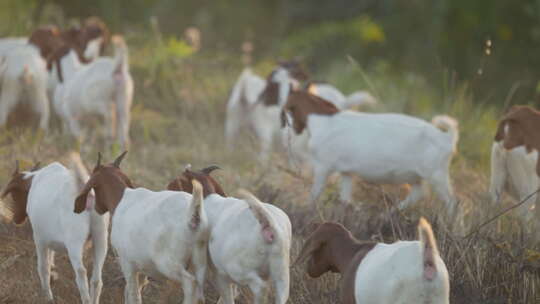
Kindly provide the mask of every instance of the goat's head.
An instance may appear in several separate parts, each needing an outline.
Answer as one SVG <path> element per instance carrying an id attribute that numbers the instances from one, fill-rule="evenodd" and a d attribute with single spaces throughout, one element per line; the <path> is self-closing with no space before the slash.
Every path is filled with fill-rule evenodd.
<path id="1" fill-rule="evenodd" d="M 2 198 L 5 198 L 10 193 L 14 202 L 11 203 L 6 206 L 13 214 L 13 222 L 18 225 L 24 223 L 27 217 L 26 211 L 28 195 L 33 177 L 27 177 L 25 172 L 19 172 L 19 163 L 20 162 L 16 161 L 16 166 L 11 178 L 7 185 L 2 194 Z M 39 162 L 29 171 L 31 172 L 39 169 Z"/>
<path id="2" fill-rule="evenodd" d="M 111 163 L 104 165 L 101 164 L 101 155 L 99 152 L 97 163 L 93 170 L 92 174 L 75 200 L 74 213 L 81 213 L 86 209 L 87 203 L 87 199 L 90 192 L 93 189 L 95 193 L 95 209 L 99 214 L 103 214 L 108 211 L 112 213 L 120 201 L 123 195 L 125 188 L 134 188 L 128 177 L 121 171 L 120 164 L 127 152 L 126 150 Z"/>
<path id="3" fill-rule="evenodd" d="M 507 113 L 499 123 L 497 131 L 494 140 L 498 142 L 504 140 L 503 147 L 509 150 L 519 146 L 525 145 L 529 149 L 535 146 L 540 147 L 540 142 L 536 143 L 534 141 L 534 134 L 540 125 L 540 112 L 528 106 L 512 106 Z"/>
<path id="4" fill-rule="evenodd" d="M 281 123 L 282 127 L 286 126 L 288 122 L 287 114 L 289 114 L 293 122 L 293 128 L 297 134 L 301 134 L 307 125 L 307 119 L 309 114 L 332 115 L 339 111 L 335 105 L 317 96 L 309 94 L 308 92 L 296 91 L 290 94 L 286 103 L 281 112 Z"/>
<path id="5" fill-rule="evenodd" d="M 108 29 L 105 23 L 98 17 L 93 16 L 86 19 L 83 26 L 82 41 L 84 44 L 84 54 L 86 58 L 93 59 L 103 55 L 106 46 L 109 42 L 110 38 L 110 34 Z"/>
<path id="6" fill-rule="evenodd" d="M 38 28 L 33 32 L 29 38 L 29 43 L 34 45 L 39 48 L 41 56 L 46 60 L 55 50 L 63 45 L 61 34 L 59 30 L 56 26 L 45 26 Z"/>
<path id="7" fill-rule="evenodd" d="M 192 171 L 190 165 L 188 165 L 179 177 L 170 182 L 167 187 L 168 190 L 177 191 L 182 191 L 192 193 L 193 191 L 192 181 L 196 180 L 202 185 L 203 189 L 203 193 L 204 197 L 205 197 L 211 194 L 216 193 L 224 197 L 227 197 L 221 186 L 210 174 L 213 171 L 220 168 L 215 165 L 210 166 L 200 170 Z"/>
<path id="8" fill-rule="evenodd" d="M 339 252 L 343 243 L 353 238 L 348 230 L 339 223 L 326 222 L 315 226 L 315 230 L 307 239 L 295 263 L 295 265 L 309 258 L 307 272 L 312 277 L 318 277 L 329 271 L 335 272 L 339 272 L 338 265 L 341 261 L 336 261 L 336 257 L 340 257 Z"/>
<path id="9" fill-rule="evenodd" d="M 299 61 L 295 59 L 292 60 L 279 62 L 279 66 L 285 68 L 289 73 L 291 77 L 299 81 L 303 81 L 308 80 L 309 76 L 305 69 Z"/>

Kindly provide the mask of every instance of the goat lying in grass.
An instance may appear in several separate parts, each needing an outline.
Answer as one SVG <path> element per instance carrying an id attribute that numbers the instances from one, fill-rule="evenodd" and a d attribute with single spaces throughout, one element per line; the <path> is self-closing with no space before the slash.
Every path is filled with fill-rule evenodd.
<path id="1" fill-rule="evenodd" d="M 453 214 L 456 204 L 449 178 L 449 168 L 450 160 L 456 148 L 458 137 L 457 121 L 447 116 L 434 117 L 433 124 L 411 116 L 400 114 L 371 114 L 346 111 L 339 111 L 332 103 L 305 92 L 292 92 L 281 114 L 282 126 L 286 127 L 290 118 L 295 133 L 300 135 L 306 128 L 309 132 L 309 150 L 314 171 L 314 182 L 311 192 L 311 200 L 315 203 L 324 188 L 328 175 L 338 171 L 341 175 L 341 199 L 349 203 L 352 199 L 352 174 L 357 174 L 366 181 L 376 183 L 403 184 L 412 184 L 412 190 L 404 201 L 400 202 L 400 208 L 404 208 L 423 197 L 423 192 L 421 184 L 422 180 L 427 180 L 447 206 L 447 213 Z M 449 131 L 441 131 L 437 126 Z"/>
<path id="2" fill-rule="evenodd" d="M 192 192 L 191 185 L 192 181 L 197 180 L 202 184 L 205 196 L 204 206 L 208 219 L 210 230 L 208 249 L 211 261 L 215 268 L 216 280 L 222 303 L 229 304 L 234 303 L 235 293 L 232 283 L 249 287 L 254 296 L 254 303 L 263 303 L 264 292 L 269 283 L 273 285 L 276 293 L 275 298 L 275 304 L 285 304 L 289 296 L 289 256 L 292 233 L 290 220 L 282 210 L 273 205 L 261 202 L 247 191 L 241 191 L 242 199 L 226 197 L 221 187 L 209 174 L 217 166 L 213 166 L 199 171 L 193 171 L 186 169 L 180 177 L 174 180 L 171 184 L 178 180 L 177 184 L 183 191 Z"/>
<path id="3" fill-rule="evenodd" d="M 109 139 L 117 136 L 122 147 L 128 147 L 129 140 L 130 113 L 133 95 L 133 81 L 129 71 L 128 50 L 123 38 L 115 35 L 112 39 L 115 51 L 114 59 L 101 57 L 79 69 L 71 78 L 66 80 L 63 85 L 58 87 L 55 93 L 54 104 L 55 108 L 73 135 L 80 139 L 81 133 L 80 121 L 86 114 L 97 113 L 104 117 Z"/>
<path id="4" fill-rule="evenodd" d="M 244 70 L 232 90 L 227 105 L 227 114 L 225 130 L 225 137 L 227 144 L 231 146 L 235 136 L 242 127 L 247 126 L 253 129 L 259 141 L 261 151 L 259 156 L 263 160 L 268 160 L 274 137 L 279 133 L 279 113 L 292 89 L 299 90 L 300 81 L 307 79 L 307 75 L 297 62 L 284 62 L 274 69 L 265 82 L 262 78 L 256 75 L 249 69 Z M 358 91 L 346 97 L 336 88 L 330 84 L 320 83 L 310 83 L 306 89 L 311 93 L 322 97 L 342 108 L 347 109 L 356 106 L 372 105 L 377 102 L 368 92 Z M 300 157 L 303 161 L 305 140 L 295 139 L 292 149 L 293 157 Z M 287 134 L 280 134 L 285 148 L 289 144 Z"/>
<path id="5" fill-rule="evenodd" d="M 111 164 L 101 165 L 99 158 L 90 178 L 76 199 L 74 211 L 78 213 L 85 211 L 87 194 L 93 189 L 96 195 L 95 208 L 100 215 L 110 211 L 112 217 L 111 242 L 119 257 L 119 262 L 126 281 L 125 303 L 142 303 L 141 292 L 145 280 L 139 282 L 139 273 L 157 278 L 165 278 L 182 283 L 184 294 L 184 304 L 204 302 L 203 287 L 206 264 L 206 245 L 208 241 L 208 223 L 203 203 L 202 190 L 198 181 L 193 183 L 194 195 L 183 192 L 169 191 L 154 192 L 144 188 L 134 189 L 128 177 L 120 170 L 119 165 L 126 153 L 126 151 Z M 195 278 L 187 269 L 191 261 L 194 266 Z"/>
<path id="6" fill-rule="evenodd" d="M 55 250 L 66 248 L 75 274 L 82 304 L 98 304 L 102 287 L 102 270 L 108 246 L 107 242 L 108 216 L 100 217 L 91 207 L 94 200 L 93 193 L 87 193 L 88 203 L 82 207 L 81 214 L 74 214 L 72 210 L 73 202 L 80 188 L 88 179 L 88 173 L 75 153 L 72 157 L 74 169 L 70 170 L 55 162 L 39 170 L 35 169 L 24 172 L 19 172 L 18 165 L 1 197 L 11 194 L 14 202 L 10 208 L 13 212 L 13 223 L 22 224 L 28 217 L 32 227 L 37 257 L 37 268 L 44 296 L 49 301 L 54 300 L 50 285 L 51 268 L 54 262 L 54 256 Z M 89 291 L 86 269 L 83 263 L 83 252 L 88 238 L 92 239 L 93 249 L 93 268 L 91 282 Z"/>
<path id="7" fill-rule="evenodd" d="M 378 243 L 369 241 L 363 242 L 357 240 L 342 224 L 327 222 L 320 224 L 305 242 L 295 264 L 302 263 L 305 259 L 309 259 L 307 270 L 308 276 L 316 278 L 327 272 L 336 272 L 342 275 L 340 295 L 341 303 L 346 304 L 388 304 L 435 303 L 440 304 L 449 303 L 449 281 L 448 272 L 444 262 L 439 255 L 435 239 L 431 227 L 422 217 L 418 227 L 419 241 L 400 241 L 390 244 Z"/>
<path id="8" fill-rule="evenodd" d="M 499 123 L 492 147 L 491 160 L 491 175 L 490 192 L 493 202 L 500 203 L 504 187 L 508 181 L 516 191 L 519 199 L 523 200 L 540 188 L 540 163 L 538 158 L 538 154 L 540 150 L 540 138 L 537 133 L 540 127 L 540 112 L 528 106 L 513 106 Z M 533 194 L 525 204 L 520 207 L 520 215 L 526 224 L 530 222 L 534 219 L 534 213 L 536 212 L 536 221 L 540 221 L 540 206 L 538 203 L 538 194 Z"/>

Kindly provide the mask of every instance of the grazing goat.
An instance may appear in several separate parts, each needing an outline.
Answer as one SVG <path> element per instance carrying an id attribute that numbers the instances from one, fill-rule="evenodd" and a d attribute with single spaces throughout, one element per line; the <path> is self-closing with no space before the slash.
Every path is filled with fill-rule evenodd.
<path id="1" fill-rule="evenodd" d="M 292 118 L 293 131 L 300 135 L 306 128 L 309 132 L 309 150 L 314 171 L 314 182 L 311 192 L 311 199 L 314 204 L 323 190 L 329 173 L 337 172 L 341 173 L 341 199 L 349 203 L 352 198 L 352 174 L 355 173 L 368 182 L 379 183 L 400 184 L 407 183 L 412 185 L 412 190 L 408 197 L 400 203 L 400 208 L 404 208 L 423 197 L 421 181 L 425 179 L 432 185 L 440 198 L 446 202 L 449 214 L 453 214 L 456 204 L 449 178 L 449 164 L 458 142 L 458 128 L 455 120 L 447 116 L 436 116 L 432 124 L 411 116 L 400 114 L 371 114 L 348 111 L 339 111 L 333 104 L 316 96 L 303 92 L 292 92 L 281 114 L 282 126 L 285 127 Z M 446 132 L 436 127 L 445 128 Z"/>
<path id="2" fill-rule="evenodd" d="M 261 202 L 247 191 L 241 189 L 240 193 L 243 199 L 238 199 L 225 196 L 220 186 L 209 174 L 216 167 L 212 166 L 200 171 L 192 171 L 188 167 L 181 176 L 180 190 L 190 192 L 191 181 L 198 180 L 202 185 L 205 193 L 204 206 L 208 219 L 210 231 L 208 250 L 212 264 L 215 268 L 216 280 L 222 303 L 227 304 L 234 304 L 235 292 L 233 283 L 249 287 L 254 296 L 254 303 L 262 303 L 265 290 L 268 284 L 273 284 L 276 293 L 275 298 L 275 304 L 285 304 L 289 296 L 289 257 L 292 233 L 290 220 L 282 210 L 273 205 Z"/>
<path id="3" fill-rule="evenodd" d="M 85 114 L 97 113 L 104 117 L 109 138 L 117 136 L 122 147 L 126 148 L 129 144 L 130 111 L 133 95 L 133 81 L 129 71 L 128 50 L 124 38 L 115 35 L 112 39 L 115 51 L 114 59 L 101 57 L 91 63 L 80 68 L 70 79 L 66 79 L 65 83 L 56 89 L 54 103 L 55 108 L 74 136 L 81 138 L 80 121 Z"/>
<path id="4" fill-rule="evenodd" d="M 1 77 L 0 110 L 0 126 L 5 126 L 9 115 L 15 108 L 15 106 L 25 98 L 32 109 L 40 115 L 39 127 L 46 131 L 48 128 L 50 113 L 49 104 L 49 100 L 47 96 L 47 76 L 46 63 L 41 57 L 37 48 L 32 45 L 22 45 L 10 49 L 5 55 L 5 67 Z"/>
<path id="5" fill-rule="evenodd" d="M 342 274 L 340 297 L 342 304 L 403 304 L 418 303 L 449 304 L 449 279 L 446 265 L 439 255 L 435 239 L 430 224 L 422 217 L 418 226 L 419 241 L 399 241 L 391 244 L 377 243 L 369 241 L 362 242 L 355 239 L 349 230 L 337 223 L 326 222 L 319 225 L 306 241 L 296 261 L 295 265 L 309 258 L 307 270 L 308 276 L 316 278 L 327 272 L 336 272 Z"/>
<path id="6" fill-rule="evenodd" d="M 111 242 L 119 257 L 120 265 L 126 281 L 126 286 L 124 295 L 125 303 L 142 303 L 141 294 L 144 282 L 139 281 L 139 273 L 158 278 L 162 277 L 182 283 L 184 291 L 184 303 L 204 302 L 203 293 L 203 286 L 206 267 L 206 247 L 208 232 L 208 224 L 203 202 L 202 190 L 199 182 L 193 182 L 194 195 L 183 192 L 169 191 L 154 192 L 144 188 L 133 189 L 131 181 L 119 168 L 121 161 L 127 152 L 123 152 L 112 164 L 101 165 L 101 155 L 99 155 L 97 163 L 89 180 L 75 200 L 74 212 L 79 213 L 85 210 L 87 194 L 93 189 L 95 193 L 95 209 L 100 214 L 110 213 L 112 217 Z M 190 262 L 194 265 L 195 278 L 187 269 Z M 193 288 L 195 283 L 195 293 Z"/>
<path id="7" fill-rule="evenodd" d="M 278 133 L 281 137 L 284 147 L 288 146 L 291 141 L 291 157 L 305 159 L 306 141 L 305 135 L 292 141 L 286 133 L 279 134 L 279 113 L 291 90 L 299 90 L 300 81 L 307 79 L 307 75 L 299 64 L 293 61 L 282 63 L 272 71 L 265 83 L 263 79 L 252 73 L 250 69 L 244 70 L 232 90 L 227 106 L 227 112 L 225 136 L 227 144 L 231 147 L 233 139 L 241 127 L 248 126 L 254 130 L 260 144 L 260 158 L 265 161 L 268 159 L 274 138 Z M 371 105 L 377 102 L 368 92 L 358 91 L 346 97 L 334 87 L 328 84 L 310 83 L 307 88 L 310 93 L 320 96 L 338 105 L 349 108 L 358 105 Z"/>
<path id="8" fill-rule="evenodd" d="M 13 223 L 22 224 L 28 216 L 32 227 L 37 256 L 37 268 L 43 293 L 48 301 L 53 301 L 53 296 L 50 285 L 51 268 L 54 262 L 54 250 L 67 249 L 69 259 L 74 270 L 82 304 L 98 304 L 102 287 L 102 270 L 108 246 L 107 241 L 108 217 L 101 217 L 90 208 L 94 200 L 93 193 L 88 193 L 88 204 L 84 206 L 81 214 L 73 214 L 73 202 L 80 189 L 80 185 L 84 184 L 89 177 L 77 154 L 72 154 L 72 161 L 74 168 L 70 170 L 55 162 L 39 170 L 35 169 L 25 172 L 19 172 L 18 165 L 1 197 L 11 194 L 14 201 L 8 208 L 13 211 Z M 86 268 L 83 263 L 83 253 L 87 239 L 91 239 L 93 246 L 93 270 L 89 291 Z"/>
<path id="9" fill-rule="evenodd" d="M 491 159 L 491 175 L 490 192 L 492 200 L 497 203 L 500 203 L 504 187 L 507 182 L 516 190 L 519 199 L 523 200 L 540 188 L 540 163 L 538 158 L 538 154 L 540 150 L 540 137 L 537 133 L 540 128 L 540 112 L 528 106 L 513 106 L 501 120 L 498 125 L 492 148 Z M 536 209 L 537 219 L 540 220 L 540 205 L 537 204 L 538 194 L 533 194 L 524 205 L 520 207 L 520 214 L 526 222 L 530 222 L 534 217 L 534 209 Z"/>

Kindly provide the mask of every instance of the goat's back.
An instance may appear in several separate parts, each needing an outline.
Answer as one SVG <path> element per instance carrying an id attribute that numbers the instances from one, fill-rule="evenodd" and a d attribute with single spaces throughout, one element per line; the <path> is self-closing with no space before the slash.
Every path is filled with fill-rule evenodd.
<path id="1" fill-rule="evenodd" d="M 453 148 L 451 136 L 425 121 L 414 117 L 400 114 L 372 114 L 344 111 L 331 116 L 321 115 L 310 115 L 308 121 L 310 133 L 309 148 L 314 161 L 319 161 L 342 172 L 357 172 L 363 178 L 372 182 L 395 183 L 410 182 L 429 174 L 437 167 L 448 165 L 448 161 L 452 154 Z"/>
<path id="2" fill-rule="evenodd" d="M 112 221 L 111 242 L 122 259 L 126 259 L 135 264 L 143 271 L 150 275 L 161 274 L 167 275 L 177 269 L 175 265 L 188 256 L 196 236 L 189 228 L 188 218 L 189 208 L 192 198 L 190 193 L 175 191 L 162 191 L 156 192 L 141 188 L 135 189 L 126 189 L 122 198 L 115 211 Z"/>
<path id="3" fill-rule="evenodd" d="M 423 263 L 422 246 L 420 241 L 399 241 L 392 244 L 377 244 L 366 256 L 360 264 L 356 273 L 355 286 L 355 294 L 356 302 L 364 304 L 375 303 L 381 304 L 420 303 L 447 304 L 449 291 L 448 274 L 444 261 L 437 255 L 435 259 L 437 274 L 433 281 L 426 280 L 423 275 L 424 264 Z"/>
<path id="4" fill-rule="evenodd" d="M 27 177 L 32 177 L 32 182 L 28 197 L 27 212 L 35 235 L 39 234 L 40 238 L 45 239 L 51 242 L 66 243 L 76 239 L 83 241 L 86 240 L 89 233 L 90 219 L 90 212 L 86 211 L 80 214 L 73 213 L 74 200 L 78 193 L 76 177 L 72 172 L 59 163 L 55 162 L 35 172 L 27 173 Z"/>
<path id="5" fill-rule="evenodd" d="M 270 217 L 276 236 L 275 242 L 268 244 L 263 240 L 261 226 L 245 201 L 233 198 L 224 198 L 218 195 L 212 194 L 205 199 L 205 209 L 209 222 L 211 235 L 209 249 L 214 265 L 219 269 L 226 271 L 235 281 L 243 281 L 243 276 L 251 273 L 245 270 L 256 271 L 267 265 L 272 256 L 279 256 L 285 250 L 290 250 L 291 226 L 288 216 L 280 209 L 272 205 L 264 203 L 262 204 Z"/>

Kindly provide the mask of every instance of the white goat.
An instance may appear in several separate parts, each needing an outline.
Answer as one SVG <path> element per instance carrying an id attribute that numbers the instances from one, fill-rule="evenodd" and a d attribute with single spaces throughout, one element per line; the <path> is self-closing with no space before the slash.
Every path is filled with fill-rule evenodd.
<path id="1" fill-rule="evenodd" d="M 69 128 L 72 134 L 80 139 L 81 133 L 80 121 L 85 114 L 96 113 L 104 117 L 109 138 L 117 136 L 122 147 L 127 147 L 129 143 L 130 112 L 133 95 L 133 81 L 129 71 L 128 50 L 124 40 L 119 36 L 114 36 L 112 40 L 115 50 L 115 58 L 108 58 L 100 57 L 91 63 L 79 69 L 71 78 L 67 79 L 63 85 L 58 87 L 54 101 L 55 108 Z"/>
<path id="2" fill-rule="evenodd" d="M 28 42 L 28 38 L 24 37 L 8 37 L 4 38 L 0 38 L 0 57 L 4 56 L 6 54 L 12 49 L 21 46 L 26 45 Z"/>
<path id="3" fill-rule="evenodd" d="M 260 144 L 260 157 L 264 162 L 268 159 L 275 135 L 281 136 L 283 147 L 291 146 L 291 158 L 305 159 L 307 136 L 296 136 L 291 141 L 291 135 L 284 133 L 279 134 L 279 112 L 286 101 L 291 89 L 299 90 L 299 82 L 291 75 L 291 71 L 283 66 L 278 66 L 271 74 L 267 82 L 247 68 L 243 71 L 232 90 L 227 105 L 227 113 L 225 131 L 225 138 L 229 148 L 240 128 L 248 127 L 254 130 Z M 370 94 L 364 91 L 358 91 L 346 97 L 337 89 L 333 85 L 318 83 L 309 85 L 308 92 L 326 99 L 340 107 L 349 108 L 356 106 L 372 105 L 377 102 Z"/>
<path id="4" fill-rule="evenodd" d="M 22 45 L 10 49 L 5 55 L 5 68 L 1 78 L 0 113 L 0 126 L 4 126 L 10 113 L 20 101 L 26 98 L 31 106 L 40 116 L 39 127 L 44 130 L 48 130 L 50 112 L 49 107 L 49 100 L 47 96 L 47 81 L 48 75 L 46 67 L 46 62 L 41 58 L 39 50 L 34 45 Z"/>
<path id="5" fill-rule="evenodd" d="M 205 199 L 205 205 L 211 227 L 209 251 L 213 264 L 217 270 L 217 283 L 222 298 L 225 304 L 234 304 L 232 283 L 248 286 L 254 295 L 254 303 L 262 303 L 267 281 L 275 287 L 275 304 L 285 304 L 289 296 L 289 259 L 292 234 L 290 221 L 287 215 L 280 209 L 272 205 L 260 202 L 257 198 L 246 192 L 242 192 L 243 200 L 232 198 L 224 198 L 216 194 L 212 194 Z"/>
<path id="6" fill-rule="evenodd" d="M 144 283 L 139 281 L 139 273 L 158 278 L 164 277 L 182 283 L 184 292 L 184 303 L 186 304 L 204 300 L 202 291 L 206 266 L 206 245 L 208 241 L 208 226 L 206 214 L 203 205 L 202 188 L 198 182 L 194 182 L 194 195 L 183 192 L 169 191 L 154 192 L 144 188 L 134 189 L 130 181 L 118 167 L 126 151 L 111 164 L 101 165 L 99 160 L 89 180 L 75 201 L 75 212 L 81 212 L 86 204 L 86 196 L 93 188 L 96 194 L 95 208 L 100 215 L 110 211 L 112 215 L 111 243 L 118 253 L 120 265 L 126 281 L 125 303 L 142 303 L 141 292 Z M 191 261 L 194 267 L 195 277 L 186 270 Z M 195 283 L 195 293 L 192 292 Z"/>
<path id="7" fill-rule="evenodd" d="M 433 124 L 411 116 L 400 114 L 371 114 L 346 111 L 341 112 L 332 104 L 322 99 L 304 92 L 292 92 L 282 112 L 282 125 L 286 125 L 288 118 L 292 119 L 293 129 L 298 135 L 306 129 L 309 133 L 309 150 L 314 171 L 314 182 L 311 193 L 311 199 L 314 203 L 321 194 L 329 174 L 338 171 L 341 175 L 341 200 L 350 202 L 352 198 L 352 178 L 351 174 L 355 173 L 368 182 L 379 183 L 400 184 L 407 183 L 412 185 L 412 190 L 408 197 L 400 203 L 400 208 L 404 208 L 423 197 L 421 181 L 426 180 L 433 186 L 435 191 L 446 204 L 449 212 L 454 212 L 455 200 L 449 178 L 449 164 L 458 142 L 458 128 L 455 120 L 447 116 L 436 117 Z M 448 130 L 446 133 L 437 127 Z"/>
<path id="8" fill-rule="evenodd" d="M 536 134 L 537 130 L 540 126 L 540 112 L 533 109 L 527 106 L 513 106 L 499 123 L 497 132 L 492 145 L 491 160 L 491 174 L 490 193 L 493 202 L 500 203 L 505 185 L 510 184 L 515 191 L 519 200 L 524 200 L 530 195 L 540 188 L 540 174 L 538 162 L 538 152 L 540 148 L 540 142 Z M 525 223 L 529 223 L 534 218 L 535 208 L 538 220 L 540 220 L 540 208 L 538 204 L 538 194 L 533 194 L 520 209 L 520 215 L 524 220 Z"/>
<path id="9" fill-rule="evenodd" d="M 269 283 L 273 284 L 276 293 L 275 304 L 285 304 L 289 296 L 289 259 L 292 234 L 290 221 L 286 213 L 274 205 L 263 203 L 247 191 L 241 189 L 240 194 L 245 199 L 238 199 L 230 197 L 224 197 L 216 193 L 223 192 L 220 185 L 208 174 L 217 167 L 213 166 L 197 172 L 186 169 L 176 184 L 178 190 L 191 191 L 190 185 L 192 180 L 197 180 L 201 182 L 205 193 L 204 206 L 208 219 L 210 231 L 208 250 L 212 264 L 215 268 L 217 285 L 223 303 L 228 304 L 234 303 L 235 292 L 233 288 L 233 283 L 249 287 L 254 296 L 254 303 L 262 303 L 265 289 Z"/>
<path id="10" fill-rule="evenodd" d="M 340 224 L 328 222 L 320 224 L 306 241 L 295 264 L 309 258 L 307 273 L 312 277 L 318 277 L 329 271 L 342 273 L 340 296 L 342 303 L 351 304 L 403 304 L 418 303 L 449 304 L 449 281 L 448 272 L 445 264 L 438 252 L 437 245 L 430 224 L 422 217 L 418 227 L 419 241 L 400 241 L 390 244 L 358 241 L 347 229 Z"/>
<path id="11" fill-rule="evenodd" d="M 43 293 L 48 301 L 53 301 L 53 296 L 50 285 L 51 268 L 54 262 L 54 254 L 56 250 L 67 249 L 70 261 L 75 273 L 82 304 L 98 304 L 102 287 L 102 270 L 108 246 L 107 242 L 108 216 L 101 217 L 94 211 L 90 207 L 94 200 L 93 195 L 89 193 L 88 206 L 83 206 L 84 213 L 78 214 L 73 213 L 73 202 L 82 184 L 86 182 L 88 175 L 78 156 L 74 154 L 71 159 L 75 166 L 74 170 L 69 170 L 60 164 L 55 162 L 39 170 L 19 173 L 18 165 L 7 187 L 3 193 L 3 197 L 11 193 L 14 202 L 11 207 L 14 213 L 13 221 L 17 224 L 22 224 L 28 216 L 32 227 L 37 256 L 37 267 Z M 83 263 L 83 255 L 85 244 L 90 237 L 93 247 L 93 268 L 91 282 L 89 291 L 86 268 Z"/>

